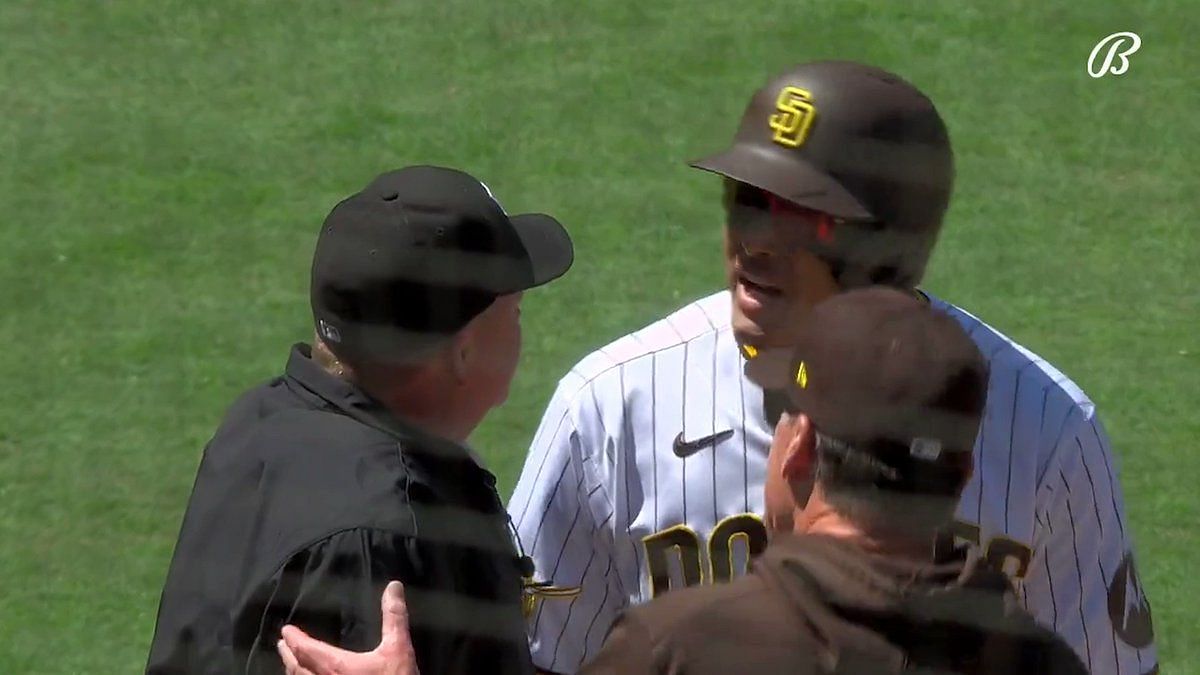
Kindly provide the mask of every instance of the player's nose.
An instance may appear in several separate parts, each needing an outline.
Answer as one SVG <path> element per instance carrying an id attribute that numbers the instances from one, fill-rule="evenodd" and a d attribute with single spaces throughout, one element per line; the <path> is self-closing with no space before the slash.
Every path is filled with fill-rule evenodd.
<path id="1" fill-rule="evenodd" d="M 740 229 L 738 240 L 741 252 L 745 255 L 753 257 L 770 257 L 776 253 L 776 247 L 773 235 L 769 225 L 758 224 Z"/>

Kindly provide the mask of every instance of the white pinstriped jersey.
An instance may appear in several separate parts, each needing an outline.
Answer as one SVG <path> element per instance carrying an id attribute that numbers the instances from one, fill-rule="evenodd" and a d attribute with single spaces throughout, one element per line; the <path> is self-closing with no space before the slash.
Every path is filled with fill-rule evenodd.
<path id="1" fill-rule="evenodd" d="M 588 355 L 561 380 L 537 432 L 509 508 L 525 551 L 535 562 L 538 579 L 581 590 L 575 597 L 544 598 L 530 620 L 531 650 L 540 669 L 572 673 L 600 647 L 611 624 L 622 608 L 682 584 L 718 582 L 744 570 L 749 550 L 763 545 L 763 486 L 770 436 L 762 390 L 744 377 L 743 363 L 730 330 L 730 294 L 720 291 Z M 1092 402 L 1068 379 L 1043 360 L 959 308 L 932 298 L 933 305 L 955 317 L 989 359 L 991 375 L 987 409 L 975 450 L 976 470 L 960 504 L 956 533 L 1004 565 L 1030 613 L 1069 641 L 1093 673 L 1143 674 L 1157 667 L 1147 604 L 1136 574 L 1114 458 Z"/>

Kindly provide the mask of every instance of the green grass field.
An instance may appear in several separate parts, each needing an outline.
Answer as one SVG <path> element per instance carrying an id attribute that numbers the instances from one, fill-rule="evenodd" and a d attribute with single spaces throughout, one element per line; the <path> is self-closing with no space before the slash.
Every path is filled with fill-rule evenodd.
<path id="1" fill-rule="evenodd" d="M 1195 554 L 1199 550 L 1200 296 L 1197 172 L 1200 46 L 1186 27 L 1200 16 L 1195 0 L 1119 3 L 1073 0 L 994 2 L 610 0 L 274 1 L 4 0 L 0 5 L 0 340 L 0 673 L 134 673 L 143 666 L 166 568 L 202 446 L 236 393 L 282 369 L 290 343 L 308 338 L 307 273 L 314 235 L 329 207 L 381 171 L 409 163 L 449 163 L 481 176 L 511 210 L 543 210 L 561 217 L 577 242 L 577 265 L 565 280 L 526 297 L 526 355 L 509 404 L 489 420 L 476 439 L 508 491 L 556 378 L 587 351 L 721 284 L 719 183 L 683 163 L 727 142 L 747 97 L 767 76 L 793 62 L 822 57 L 860 58 L 898 71 L 929 92 L 947 117 L 958 155 L 958 191 L 926 287 L 1008 332 L 1071 374 L 1098 403 L 1119 452 L 1127 506 L 1153 608 L 1164 673 L 1200 672 Z M 1125 76 L 1091 79 L 1084 71 L 1086 57 L 1100 37 L 1119 30 L 1137 31 L 1144 41 Z"/>

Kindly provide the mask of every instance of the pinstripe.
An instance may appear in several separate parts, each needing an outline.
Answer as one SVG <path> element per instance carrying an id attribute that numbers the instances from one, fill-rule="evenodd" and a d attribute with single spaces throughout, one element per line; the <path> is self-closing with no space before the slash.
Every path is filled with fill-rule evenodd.
<path id="1" fill-rule="evenodd" d="M 746 421 L 745 396 L 745 376 L 738 376 L 740 398 L 741 402 L 741 421 L 743 452 L 744 503 L 744 512 L 750 512 L 749 499 L 748 460 L 747 426 Z"/>
<path id="2" fill-rule="evenodd" d="M 709 324 L 716 331 L 716 327 L 712 316 L 708 314 L 703 304 L 698 304 L 696 306 Z"/>
<path id="3" fill-rule="evenodd" d="M 633 341 L 637 343 L 643 350 L 642 355 L 650 352 L 647 350 L 645 350 L 646 344 L 639 336 L 640 331 L 628 334 L 628 337 Z"/>
<path id="4" fill-rule="evenodd" d="M 1114 660 L 1116 664 L 1116 668 L 1115 672 L 1119 675 L 1121 671 L 1121 661 L 1119 649 L 1117 643 L 1117 638 L 1115 629 L 1108 631 L 1112 642 Z M 1097 560 L 1101 575 L 1107 584 L 1109 580 L 1104 568 L 1101 556 L 1097 556 Z"/>
<path id="5" fill-rule="evenodd" d="M 977 506 L 976 523 L 982 523 L 982 508 L 985 484 L 984 477 L 984 470 L 987 462 L 982 461 L 978 461 L 976 468 L 976 472 L 979 477 L 977 497 Z M 981 452 L 985 443 L 985 432 L 987 416 L 986 406 L 980 420 L 978 435 Z"/>
<path id="6" fill-rule="evenodd" d="M 1058 457 L 1059 447 L 1064 439 L 1068 429 L 1068 424 L 1077 408 L 1071 405 L 1067 410 L 1060 427 L 1060 429 L 1052 446 L 1053 451 L 1052 459 L 1056 461 L 1061 466 L 1061 457 Z M 1039 482 L 1046 482 L 1045 471 L 1049 469 L 1050 460 L 1039 477 Z M 1047 488 L 1053 491 L 1052 485 L 1047 484 Z"/>
<path id="7" fill-rule="evenodd" d="M 1077 533 L 1070 497 L 1071 491 L 1065 475 L 1060 469 L 1060 477 L 1068 494 L 1065 500 L 1068 516 L 1072 531 L 1072 544 L 1074 553 L 1079 590 L 1081 600 L 1078 607 L 1084 635 L 1085 647 L 1089 672 L 1092 670 L 1092 659 L 1090 645 L 1090 638 L 1086 618 L 1083 612 L 1083 604 L 1082 600 L 1085 595 L 1080 558 L 1078 550 Z"/>
<path id="8" fill-rule="evenodd" d="M 553 579 L 557 578 L 557 573 L 562 561 L 563 556 L 567 547 L 571 540 L 571 534 L 578 523 L 580 514 L 582 510 L 582 501 L 576 503 L 576 509 L 570 526 L 566 534 L 563 538 L 563 544 L 557 556 L 549 578 Z M 541 616 L 540 610 L 532 628 L 536 634 Z M 582 476 L 576 490 L 582 485 Z"/>
<path id="9" fill-rule="evenodd" d="M 671 315 L 669 315 L 663 319 L 667 326 L 670 327 L 679 339 L 681 343 L 685 343 L 689 341 L 684 339 L 682 334 L 671 319 Z M 668 349 L 674 347 L 679 345 L 671 345 Z M 691 339 L 695 339 L 701 336 L 697 336 Z"/>
<path id="10" fill-rule="evenodd" d="M 1093 478 L 1084 456 L 1082 442 L 1076 437 L 1076 441 L 1080 454 L 1080 461 L 1084 469 L 1091 491 L 1094 510 L 1101 537 L 1103 537 L 1103 521 L 1100 513 Z"/>
<path id="11" fill-rule="evenodd" d="M 982 507 L 986 482 L 984 469 L 986 462 L 979 462 L 977 467 L 979 478 L 979 486 L 978 490 L 976 523 L 982 523 Z M 986 429 L 990 406 L 986 406 L 981 418 L 978 435 L 980 446 L 982 449 L 983 441 L 986 437 Z M 1001 341 L 1000 345 L 987 355 L 986 359 L 989 367 L 998 353 L 1009 345 Z M 974 329 L 970 332 L 973 336 Z"/>
<path id="12" fill-rule="evenodd" d="M 553 443 L 545 449 L 538 470 L 534 478 L 533 484 L 536 485 L 540 482 L 540 478 L 546 463 L 552 453 Z M 536 490 L 530 490 L 529 496 L 517 520 L 518 527 L 522 523 L 529 507 L 536 494 Z M 552 439 L 557 437 L 561 430 L 562 424 L 568 419 L 569 410 L 564 410 L 557 425 Z"/>
<path id="13" fill-rule="evenodd" d="M 1009 505 L 1011 489 L 1012 467 L 1012 459 L 1015 449 L 1014 445 L 1017 414 L 1021 379 L 1024 369 L 1018 372 L 1014 386 L 1014 390 L 1010 418 L 1010 429 L 1009 450 L 1007 460 L 1007 470 L 1004 515 L 1004 525 L 1005 531 L 1009 531 Z"/>
<path id="14" fill-rule="evenodd" d="M 1107 453 L 1101 452 L 1105 465 L 1109 481 L 1110 493 L 1110 498 L 1112 503 L 1113 509 L 1121 535 L 1123 543 L 1127 541 L 1123 525 L 1122 513 L 1118 507 L 1116 500 L 1116 489 L 1113 473 Z M 1097 442 L 1097 448 L 1103 448 L 1103 444 L 1093 416 L 1089 422 Z"/>
<path id="15" fill-rule="evenodd" d="M 604 608 L 607 603 L 611 586 L 608 582 L 612 569 L 613 558 L 610 555 L 608 567 L 605 572 L 605 591 L 600 603 L 585 633 L 583 643 L 584 649 L 581 650 L 582 653 L 579 665 L 582 665 L 584 657 L 591 633 L 595 626 L 597 620 L 602 613 Z"/>
<path id="16" fill-rule="evenodd" d="M 598 531 L 603 530 L 615 516 L 615 505 L 608 515 L 596 529 Z M 617 573 L 615 580 L 616 584 L 623 597 L 628 597 L 628 593 L 625 592 L 625 588 L 619 572 Z M 610 554 L 608 557 L 612 559 L 615 557 Z"/>
<path id="17" fill-rule="evenodd" d="M 610 361 L 611 364 L 610 369 L 624 365 L 624 361 L 621 361 L 609 354 L 606 350 L 604 346 L 596 348 L 595 352 L 601 355 Z"/>
<path id="18" fill-rule="evenodd" d="M 1040 414 L 1039 429 L 1037 439 L 1039 446 L 1042 442 L 1045 427 L 1045 423 L 1048 412 L 1047 408 L 1048 396 L 1049 391 L 1052 385 L 1047 384 L 1043 389 L 1043 394 L 1041 406 L 1039 409 Z"/>
<path id="19" fill-rule="evenodd" d="M 622 453 L 623 474 L 626 509 L 625 513 L 626 527 L 632 524 L 634 517 L 630 500 L 629 477 L 631 469 L 631 463 L 636 467 L 635 440 L 633 431 L 629 426 L 629 419 L 628 400 L 624 377 L 625 369 L 623 366 L 619 371 L 619 380 L 621 392 L 623 428 L 621 447 L 617 450 Z M 640 570 L 640 563 L 637 545 L 632 538 L 626 538 L 633 552 L 633 560 Z"/>
<path id="20" fill-rule="evenodd" d="M 591 383 L 617 368 L 621 367 L 638 360 L 651 356 L 674 350 L 682 346 L 686 348 L 689 343 L 708 337 L 708 333 L 706 332 L 684 340 L 677 330 L 673 331 L 680 336 L 681 342 L 664 347 L 639 354 L 635 357 L 619 361 L 605 353 L 604 356 L 615 363 L 599 371 L 590 377 L 585 377 L 580 374 L 578 376 L 585 381 L 580 387 L 580 390 L 591 385 Z"/>
<path id="21" fill-rule="evenodd" d="M 1012 466 L 1012 459 L 1016 451 L 1015 440 L 1015 432 L 1017 425 L 1020 384 L 1025 371 L 1035 363 L 1031 361 L 1027 363 L 1019 369 L 1015 381 L 1010 423 L 1010 435 L 1007 472 L 1004 513 L 1005 511 L 1005 532 L 1009 531 L 1009 517 L 1010 513 L 1009 506 L 1011 492 Z M 1042 409 L 1044 412 L 1044 403 Z"/>
<path id="22" fill-rule="evenodd" d="M 982 506 L 984 497 L 985 479 L 984 481 L 986 462 L 978 461 L 975 469 L 979 478 L 978 483 L 977 498 L 976 523 L 982 523 Z M 985 443 L 988 414 L 988 408 L 986 405 L 980 418 L 978 434 L 978 441 L 981 451 Z M 974 335 L 974 328 L 970 333 Z M 990 364 L 990 358 L 988 362 Z"/>
<path id="23" fill-rule="evenodd" d="M 651 367 L 651 424 L 652 462 L 652 475 L 654 495 L 653 503 L 654 517 L 654 527 L 656 531 L 659 529 L 658 504 L 657 456 L 657 417 L 656 413 L 657 403 L 656 375 L 657 367 L 657 356 L 652 354 Z"/>
<path id="24" fill-rule="evenodd" d="M 1062 442 L 1066 435 L 1068 428 L 1068 423 L 1073 415 L 1078 409 L 1073 406 L 1069 407 L 1060 426 L 1060 430 L 1052 447 L 1057 448 Z"/>
<path id="25" fill-rule="evenodd" d="M 538 609 L 531 625 L 534 627 L 532 632 L 536 635 L 536 628 L 540 623 L 542 612 L 547 603 L 543 602 L 538 604 Z M 603 529 L 608 522 L 612 519 L 614 511 L 610 511 L 609 515 L 597 526 L 596 530 Z M 580 586 L 586 578 L 587 569 L 584 573 L 581 577 Z M 573 607 L 568 610 L 568 621 L 563 624 L 569 625 L 569 614 Z M 607 556 L 609 560 L 610 570 L 612 562 L 612 556 Z M 603 602 L 597 610 L 598 614 L 603 608 Z M 555 647 L 555 656 L 557 654 L 558 643 L 556 642 Z M 593 558 L 597 550 L 593 544 Z M 572 599 L 572 607 L 573 605 L 578 596 Z M 557 658 L 554 656 L 552 660 L 553 667 L 553 659 Z M 561 641 L 561 632 L 559 638 Z"/>
<path id="26" fill-rule="evenodd" d="M 607 439 L 610 435 L 605 427 L 602 413 L 596 395 L 594 387 L 589 387 L 596 415 L 596 422 L 600 425 L 602 438 Z M 615 456 L 605 454 L 605 456 L 610 465 L 616 467 Z M 609 450 L 607 442 L 604 442 L 604 446 L 603 450 L 606 452 Z"/>
<path id="27" fill-rule="evenodd" d="M 1058 632 L 1058 617 L 1057 604 L 1054 591 L 1053 580 L 1053 575 L 1049 563 L 1049 555 L 1043 555 L 1043 559 L 1045 566 L 1047 580 L 1052 607 L 1052 613 L 1053 619 L 1052 626 L 1054 631 Z"/>
<path id="28" fill-rule="evenodd" d="M 553 669 L 557 661 L 558 651 L 560 645 L 567 628 L 570 624 L 571 615 L 578 599 L 581 596 L 577 595 L 572 598 L 568 607 L 566 619 L 563 621 L 562 626 L 556 639 L 551 661 L 551 669 Z M 580 581 L 581 586 L 586 578 L 595 558 L 597 550 L 593 545 L 591 555 L 581 574 Z"/>
<path id="29" fill-rule="evenodd" d="M 689 347 L 688 343 L 684 343 L 684 349 L 681 392 L 685 393 L 681 397 L 681 425 L 686 428 L 687 380 Z M 682 499 L 682 515 L 684 524 L 688 522 L 687 513 L 687 456 L 681 459 L 681 475 L 682 487 L 681 491 Z"/>
<path id="30" fill-rule="evenodd" d="M 1086 461 L 1083 450 L 1082 442 L 1076 437 L 1076 441 L 1080 454 L 1080 459 L 1086 474 L 1091 492 L 1094 510 L 1101 538 L 1104 530 L 1103 521 L 1099 509 L 1098 500 L 1092 475 Z M 1121 672 L 1121 660 L 1116 638 L 1116 631 L 1109 631 L 1112 641 L 1117 674 Z M 1097 562 L 1102 579 L 1108 584 L 1109 578 L 1104 569 L 1103 556 L 1097 555 Z"/>
<path id="31" fill-rule="evenodd" d="M 717 370 L 718 364 L 717 360 L 718 346 L 720 334 L 709 320 L 714 332 L 712 370 L 712 396 L 711 433 L 716 434 L 717 399 L 719 392 L 717 386 Z M 712 468 L 712 491 L 713 523 L 719 522 L 717 487 L 717 454 L 715 446 L 710 453 Z"/>
<path id="32" fill-rule="evenodd" d="M 546 508 L 542 513 L 537 532 L 531 545 L 528 555 L 532 555 L 536 550 L 538 542 L 543 531 L 546 517 L 552 511 Z M 550 494 L 547 503 L 553 503 L 554 497 L 561 485 L 567 469 L 570 463 L 564 463 L 563 468 L 557 480 L 555 485 Z"/>

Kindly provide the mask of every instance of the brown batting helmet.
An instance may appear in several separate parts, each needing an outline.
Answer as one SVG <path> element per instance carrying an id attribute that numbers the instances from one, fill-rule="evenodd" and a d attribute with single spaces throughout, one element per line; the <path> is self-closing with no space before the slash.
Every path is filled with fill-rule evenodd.
<path id="1" fill-rule="evenodd" d="M 800 65 L 775 78 L 755 93 L 746 109 L 732 146 L 718 154 L 695 161 L 691 165 L 757 188 L 791 202 L 835 217 L 834 235 L 813 243 L 813 252 L 830 264 L 839 283 L 846 288 L 875 284 L 912 287 L 921 280 L 948 205 L 953 181 L 953 157 L 946 127 L 931 101 L 910 83 L 882 69 L 847 61 L 819 61 Z"/>

